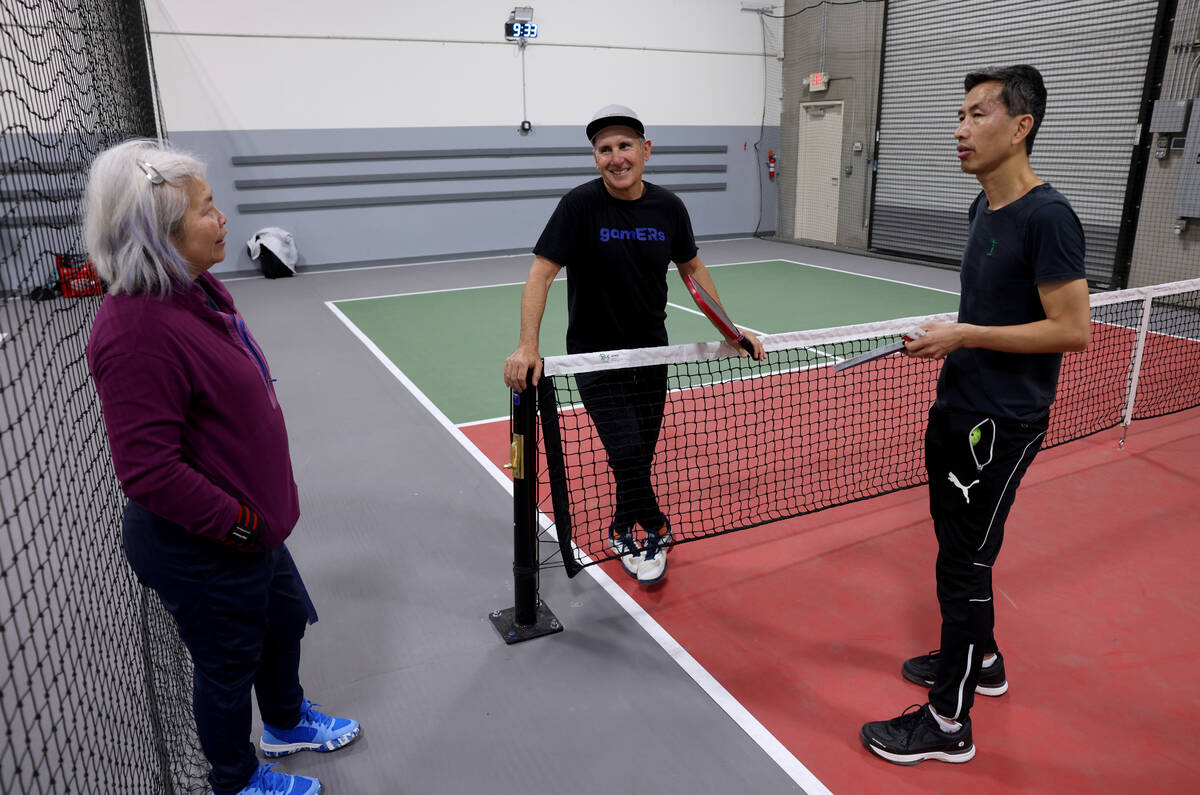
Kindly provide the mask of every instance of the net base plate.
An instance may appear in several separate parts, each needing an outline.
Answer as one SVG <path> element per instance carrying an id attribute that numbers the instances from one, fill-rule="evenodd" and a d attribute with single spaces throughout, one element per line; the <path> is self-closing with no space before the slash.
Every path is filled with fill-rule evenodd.
<path id="1" fill-rule="evenodd" d="M 494 611 L 488 616 L 505 643 L 509 645 L 563 631 L 563 626 L 544 602 L 540 600 L 537 604 L 534 623 L 523 625 L 516 622 L 516 607 Z"/>

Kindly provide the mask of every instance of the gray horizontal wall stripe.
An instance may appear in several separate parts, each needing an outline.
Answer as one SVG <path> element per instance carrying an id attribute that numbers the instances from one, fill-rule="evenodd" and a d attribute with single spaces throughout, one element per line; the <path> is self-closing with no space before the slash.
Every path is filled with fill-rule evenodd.
<path id="1" fill-rule="evenodd" d="M 0 192 L 0 201 L 8 202 L 27 201 L 41 201 L 55 203 L 66 201 L 77 201 L 82 193 L 82 189 L 50 190 L 31 189 L 20 191 L 6 191 Z"/>
<path id="2" fill-rule="evenodd" d="M 590 155 L 592 150 L 587 147 L 543 147 L 539 148 L 478 148 L 344 152 L 265 155 L 237 155 L 232 158 L 233 166 L 297 164 L 305 163 L 460 158 L 471 157 L 521 157 L 579 155 Z M 654 154 L 725 154 L 728 150 L 727 146 L 663 146 L 653 148 Z"/>
<path id="3" fill-rule="evenodd" d="M 591 176 L 595 174 L 595 167 L 570 167 L 564 168 L 420 172 L 413 173 L 361 174 L 235 180 L 234 187 L 239 190 L 365 184 L 434 181 L 543 177 Z M 680 165 L 676 166 L 646 166 L 646 174 L 689 173 L 724 173 L 728 170 L 726 165 Z"/>
<path id="4" fill-rule="evenodd" d="M 47 162 L 43 163 L 13 162 L 0 164 L 0 175 L 17 174 L 36 174 L 49 175 L 72 174 L 84 174 L 88 172 L 90 163 Z"/>
<path id="5" fill-rule="evenodd" d="M 63 215 L 37 215 L 35 216 L 20 216 L 0 218 L 0 228 L 19 228 L 50 227 L 56 229 L 63 229 L 79 223 L 75 216 Z"/>
<path id="6" fill-rule="evenodd" d="M 426 255 L 329 262 L 316 265 L 299 265 L 296 269 L 297 274 L 372 267 L 390 267 L 417 264 L 427 264 L 433 261 L 449 261 L 521 255 L 533 256 L 530 247 L 456 252 L 445 256 L 444 260 Z M 749 233 L 729 234 L 697 235 L 694 239 L 700 243 L 721 240 L 745 239 Z M 261 268 L 255 268 L 221 272 L 219 276 L 223 278 L 236 278 L 262 276 Z"/>
<path id="7" fill-rule="evenodd" d="M 213 269 L 221 273 L 257 270 L 245 243 L 263 228 L 277 226 L 294 235 L 301 268 L 321 268 L 340 263 L 394 262 L 404 258 L 424 262 L 458 258 L 474 252 L 531 251 L 561 196 L 577 184 L 597 178 L 592 157 L 578 126 L 541 126 L 527 139 L 506 126 L 460 127 L 218 131 L 172 131 L 172 143 L 203 158 L 218 207 L 227 214 L 227 259 Z M 686 204 L 696 235 L 746 236 L 756 229 L 773 230 L 776 213 L 775 187 L 753 145 L 762 137 L 761 150 L 778 149 L 778 127 L 686 125 L 655 126 L 653 156 L 648 164 L 650 182 L 676 190 Z M 554 172 L 525 177 L 488 176 L 480 171 L 515 172 L 554 168 Z M 52 214 L 60 204 L 24 208 L 23 215 Z M 73 187 L 53 181 L 38 184 L 43 190 Z M 0 184 L 11 190 L 35 187 L 31 182 Z M 376 181 L 390 174 L 404 175 L 404 182 Z M 421 180 L 431 172 L 446 173 L 446 180 Z M 337 153 L 327 162 L 319 162 L 324 153 Z M 343 178 L 368 182 L 341 184 Z M 388 162 L 397 152 L 409 156 Z M 331 184 L 302 184 L 329 179 Z"/>
<path id="8" fill-rule="evenodd" d="M 537 190 L 412 195 L 402 196 L 358 197 L 335 199 L 237 204 L 237 212 L 246 214 L 271 212 L 389 206 L 396 205 L 418 205 L 438 203 L 470 202 L 519 199 L 560 198 L 566 191 L 561 189 L 543 189 Z M 713 191 L 726 191 L 726 182 L 661 186 L 675 193 Z"/>

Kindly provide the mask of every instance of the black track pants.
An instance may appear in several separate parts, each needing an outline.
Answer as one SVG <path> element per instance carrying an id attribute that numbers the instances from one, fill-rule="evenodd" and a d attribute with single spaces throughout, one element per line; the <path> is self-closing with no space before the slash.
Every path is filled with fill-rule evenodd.
<path id="1" fill-rule="evenodd" d="M 623 528 L 639 522 L 645 530 L 658 531 L 663 525 L 663 520 L 651 480 L 652 463 L 663 419 L 667 384 L 667 369 L 665 364 L 599 373 L 582 373 L 576 376 L 580 396 L 605 448 L 616 486 L 616 506 L 614 524 Z"/>
<path id="2" fill-rule="evenodd" d="M 929 696 L 934 709 L 949 719 L 966 718 L 972 704 L 983 655 L 995 651 L 992 568 L 1002 545 L 1005 522 L 1021 479 L 1040 448 L 1046 432 L 1046 421 L 1028 424 L 978 415 L 947 412 L 932 408 L 926 434 L 926 459 L 930 488 L 930 508 L 939 548 L 936 566 L 937 593 L 942 617 L 939 670 Z"/>

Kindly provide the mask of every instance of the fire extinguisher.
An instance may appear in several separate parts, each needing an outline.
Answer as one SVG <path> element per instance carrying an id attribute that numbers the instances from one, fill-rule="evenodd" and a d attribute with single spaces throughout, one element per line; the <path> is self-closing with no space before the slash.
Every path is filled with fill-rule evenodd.
<path id="1" fill-rule="evenodd" d="M 769 150 L 767 159 L 769 179 L 774 180 L 776 175 L 776 158 L 773 150 Z"/>

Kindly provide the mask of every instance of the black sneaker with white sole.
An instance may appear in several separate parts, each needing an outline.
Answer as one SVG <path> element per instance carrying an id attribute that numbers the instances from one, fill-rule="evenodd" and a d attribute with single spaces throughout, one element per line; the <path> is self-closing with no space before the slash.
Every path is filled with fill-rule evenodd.
<path id="1" fill-rule="evenodd" d="M 918 656 L 907 660 L 902 664 L 902 676 L 910 682 L 928 687 L 934 686 L 941 650 L 934 650 L 925 655 Z M 998 697 L 1007 692 L 1008 688 L 1002 655 L 997 651 L 995 660 L 989 667 L 981 668 L 980 676 L 975 689 L 978 694 L 991 697 Z"/>
<path id="2" fill-rule="evenodd" d="M 890 720 L 865 723 L 860 731 L 860 737 L 865 747 L 882 758 L 896 764 L 910 766 L 929 759 L 951 763 L 964 763 L 972 759 L 975 754 L 969 718 L 963 720 L 961 728 L 951 733 L 943 730 L 931 712 L 929 704 L 911 706 L 899 716 Z"/>

